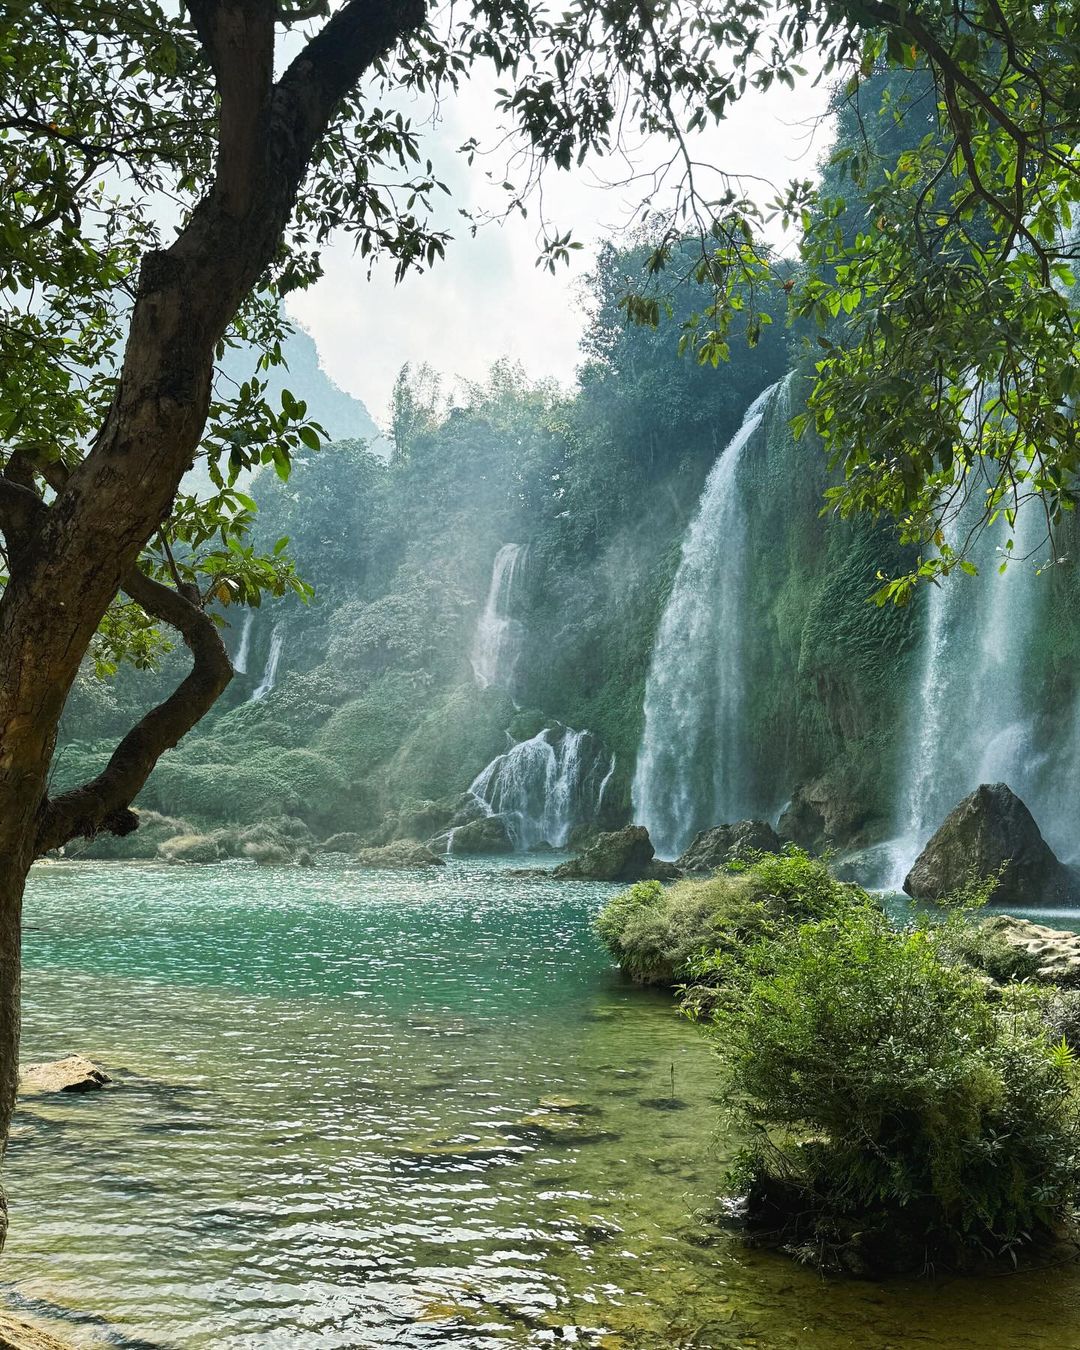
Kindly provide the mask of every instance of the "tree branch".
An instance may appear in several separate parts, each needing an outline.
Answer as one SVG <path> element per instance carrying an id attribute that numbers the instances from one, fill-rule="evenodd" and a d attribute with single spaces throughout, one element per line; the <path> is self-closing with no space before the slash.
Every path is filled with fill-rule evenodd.
<path id="1" fill-rule="evenodd" d="M 127 808 L 144 785 L 162 753 L 173 747 L 209 710 L 232 679 L 233 670 L 216 626 L 203 610 L 182 595 L 134 568 L 123 580 L 123 590 L 151 616 L 178 630 L 194 658 L 192 670 L 169 698 L 148 713 L 120 742 L 102 773 L 87 783 L 42 804 L 35 852 L 39 856 L 76 837 L 105 832 L 124 835 L 138 827 L 138 815 Z"/>
<path id="2" fill-rule="evenodd" d="M 189 0 L 189 9 L 198 36 L 214 71 L 220 102 L 218 129 L 218 156 L 214 188 L 215 195 L 226 214 L 242 218 L 251 207 L 266 152 L 269 100 L 273 79 L 274 40 L 276 11 L 274 0 Z"/>

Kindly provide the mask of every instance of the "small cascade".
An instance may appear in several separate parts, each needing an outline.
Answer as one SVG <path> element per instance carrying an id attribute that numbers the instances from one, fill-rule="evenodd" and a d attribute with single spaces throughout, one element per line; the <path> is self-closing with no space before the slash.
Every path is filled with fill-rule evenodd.
<path id="1" fill-rule="evenodd" d="M 511 691 L 520 650 L 521 624 L 510 615 L 510 605 L 516 573 L 522 556 L 522 546 L 510 543 L 501 547 L 495 557 L 486 603 L 479 619 L 472 649 L 471 661 L 477 685 L 482 688 L 497 686 Z"/>
<path id="2" fill-rule="evenodd" d="M 259 684 L 251 695 L 251 701 L 259 701 L 267 697 L 275 686 L 278 668 L 284 643 L 285 633 L 284 625 L 278 622 L 272 630 L 267 658 L 262 677 Z"/>
<path id="3" fill-rule="evenodd" d="M 737 478 L 744 450 L 783 383 L 768 387 L 749 407 L 742 426 L 718 458 L 706 482 L 696 516 L 689 528 L 672 591 L 659 625 L 646 684 L 645 725 L 632 788 L 634 819 L 647 827 L 659 856 L 677 857 L 698 830 L 752 813 L 747 784 L 744 720 L 744 639 L 750 617 L 745 613 L 748 545 L 745 513 L 737 491 Z"/>
<path id="4" fill-rule="evenodd" d="M 246 674 L 250 655 L 251 638 L 254 619 L 254 611 L 250 608 L 245 612 L 237 653 L 233 662 L 235 672 L 239 674 Z"/>
<path id="5" fill-rule="evenodd" d="M 546 728 L 528 740 L 516 743 L 486 766 L 469 787 L 469 792 L 483 805 L 488 814 L 503 816 L 516 850 L 526 851 L 545 843 L 556 849 L 564 847 L 573 828 L 596 821 L 615 766 L 614 758 L 607 755 L 597 738 L 587 731 L 555 726 Z"/>
<path id="6" fill-rule="evenodd" d="M 909 707 L 907 743 L 902 762 L 896 814 L 898 829 L 893 849 L 897 884 L 952 806 L 981 783 L 1004 781 L 1025 800 L 1039 820 L 1045 789 L 1042 770 L 1045 757 L 1035 753 L 1033 703 L 1026 669 L 1041 598 L 1035 558 L 1046 523 L 1030 503 L 1018 511 L 1012 531 L 1004 520 L 984 530 L 973 554 L 980 574 L 976 581 L 955 573 L 928 590 L 921 660 Z M 982 507 L 975 493 L 953 523 L 954 532 L 963 535 Z M 1001 575 L 998 570 L 1004 558 L 1013 558 Z M 1014 548 L 1004 548 L 1011 536 Z"/>

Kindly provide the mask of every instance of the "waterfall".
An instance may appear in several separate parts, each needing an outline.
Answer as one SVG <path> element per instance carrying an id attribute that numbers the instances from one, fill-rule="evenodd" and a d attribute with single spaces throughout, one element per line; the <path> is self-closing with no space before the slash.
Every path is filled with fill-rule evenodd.
<path id="1" fill-rule="evenodd" d="M 546 728 L 530 739 L 515 744 L 487 765 L 468 788 L 490 814 L 503 816 L 516 850 L 526 851 L 544 842 L 558 849 L 564 847 L 574 826 L 594 822 L 598 817 L 605 792 L 614 770 L 614 758 L 608 756 L 592 733 L 559 726 Z"/>
<path id="2" fill-rule="evenodd" d="M 748 545 L 745 514 L 737 493 L 737 476 L 744 451 L 780 385 L 766 389 L 748 409 L 742 426 L 720 455 L 707 480 L 696 515 L 684 540 L 680 565 L 657 633 L 646 684 L 644 730 L 632 787 L 634 819 L 646 825 L 659 856 L 676 857 L 698 830 L 747 815 L 751 808 L 746 781 L 743 716 L 744 696 L 744 637 L 751 617 L 745 613 Z"/>
<path id="3" fill-rule="evenodd" d="M 233 662 L 235 672 L 239 674 L 246 674 L 250 653 L 251 637 L 254 618 L 254 611 L 249 608 L 245 614 L 237 654 Z"/>
<path id="4" fill-rule="evenodd" d="M 521 625 L 508 614 L 516 572 L 523 551 L 518 544 L 506 544 L 500 548 L 495 558 L 486 602 L 478 623 L 471 655 L 471 660 L 477 685 L 482 688 L 494 685 L 511 690 L 519 652 Z"/>
<path id="5" fill-rule="evenodd" d="M 284 643 L 285 632 L 283 623 L 277 623 L 272 630 L 267 658 L 261 681 L 252 694 L 250 701 L 259 701 L 268 696 L 275 686 L 278 667 Z"/>
<path id="6" fill-rule="evenodd" d="M 981 574 L 975 581 L 955 572 L 928 590 L 921 658 L 909 706 L 906 748 L 902 758 L 897 811 L 898 836 L 893 845 L 896 879 L 900 881 L 932 833 L 961 798 L 983 782 L 1005 781 L 1025 800 L 1039 819 L 1045 788 L 1042 780 L 1045 757 L 1035 754 L 1034 703 L 1025 665 L 1038 615 L 1039 587 L 1034 557 L 1041 543 L 1042 518 L 1034 502 L 1018 510 L 1013 530 L 1004 519 L 983 529 L 972 554 Z M 982 507 L 981 494 L 973 493 L 951 525 L 961 537 L 975 522 Z M 1012 558 L 1002 574 L 998 569 L 1005 558 Z M 1011 536 L 1014 548 L 1004 548 Z"/>

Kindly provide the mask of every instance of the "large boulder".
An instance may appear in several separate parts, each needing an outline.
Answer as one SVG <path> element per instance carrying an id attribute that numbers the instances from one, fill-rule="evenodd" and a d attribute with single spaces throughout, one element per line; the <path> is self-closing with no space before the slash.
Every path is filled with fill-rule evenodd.
<path id="1" fill-rule="evenodd" d="M 742 820 L 731 824 L 723 824 L 698 833 L 688 848 L 677 860 L 676 866 L 688 873 L 706 873 L 714 871 L 733 861 L 749 859 L 760 853 L 780 853 L 782 842 L 772 826 L 762 820 Z"/>
<path id="2" fill-rule="evenodd" d="M 430 847 L 436 849 L 439 845 L 456 854 L 497 854 L 514 852 L 514 845 L 504 817 L 500 815 L 491 815 L 472 820 L 431 841 Z"/>
<path id="3" fill-rule="evenodd" d="M 1007 865 L 990 898 L 997 904 L 1037 906 L 1073 903 L 1079 899 L 1075 878 L 1046 844 L 1027 806 L 1003 783 L 980 786 L 952 810 L 924 848 L 902 884 L 905 891 L 916 899 L 937 899 L 963 887 L 970 879 L 988 877 Z"/>
<path id="4" fill-rule="evenodd" d="M 657 860 L 647 829 L 643 826 L 628 826 L 620 830 L 600 834 L 592 844 L 578 857 L 565 862 L 554 869 L 553 875 L 559 878 L 610 881 L 633 881 L 647 879 L 666 881 L 677 879 L 682 871 L 673 864 Z"/>
<path id="5" fill-rule="evenodd" d="M 318 845 L 320 853 L 343 853 L 355 855 L 365 847 L 365 840 L 363 836 L 354 832 L 342 832 L 333 835 Z"/>
<path id="6" fill-rule="evenodd" d="M 58 1061 L 20 1066 L 19 1093 L 26 1095 L 46 1094 L 62 1092 L 77 1093 L 100 1089 L 110 1081 L 108 1075 L 91 1061 L 83 1056 L 75 1054 Z"/>
<path id="7" fill-rule="evenodd" d="M 359 850 L 356 855 L 358 861 L 365 867 L 392 869 L 408 869 L 424 867 L 445 866 L 445 860 L 423 845 L 407 841 L 398 841 L 384 846 Z"/>

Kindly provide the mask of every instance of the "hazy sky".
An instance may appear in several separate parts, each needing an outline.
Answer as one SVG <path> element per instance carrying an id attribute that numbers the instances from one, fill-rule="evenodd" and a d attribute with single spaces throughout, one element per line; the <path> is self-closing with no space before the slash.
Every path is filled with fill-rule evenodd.
<path id="1" fill-rule="evenodd" d="M 527 219 L 486 226 L 472 239 L 466 222 L 451 213 L 443 223 L 455 236 L 442 263 L 395 286 L 391 264 L 377 268 L 371 279 L 348 243 L 336 244 L 325 256 L 325 278 L 290 303 L 291 313 L 313 334 L 325 369 L 338 384 L 364 402 L 379 425 L 385 425 L 393 382 L 403 362 L 427 362 L 449 378 L 482 379 L 492 362 L 505 355 L 521 361 L 531 376 L 571 381 L 579 359 L 577 345 L 586 316 L 578 294 L 596 243 L 625 226 L 635 201 L 633 189 L 608 186 L 627 173 L 622 163 L 587 165 L 571 174 L 551 172 L 544 184 L 544 215 L 562 230 L 569 228 L 587 246 L 554 276 L 535 266 L 538 203 Z M 697 138 L 694 157 L 736 171 L 783 183 L 794 177 L 810 177 L 828 141 L 827 125 L 820 123 L 828 92 L 805 81 L 793 92 L 783 89 L 745 99 L 726 122 Z M 424 151 L 456 194 L 450 209 L 494 207 L 500 198 L 484 177 L 489 170 L 501 175 L 503 161 L 495 157 L 469 168 L 455 150 L 469 135 L 491 144 L 498 134 L 490 91 L 474 85 L 444 110 L 441 123 L 427 133 Z M 641 168 L 667 156 L 666 147 L 644 145 L 634 153 Z"/>

